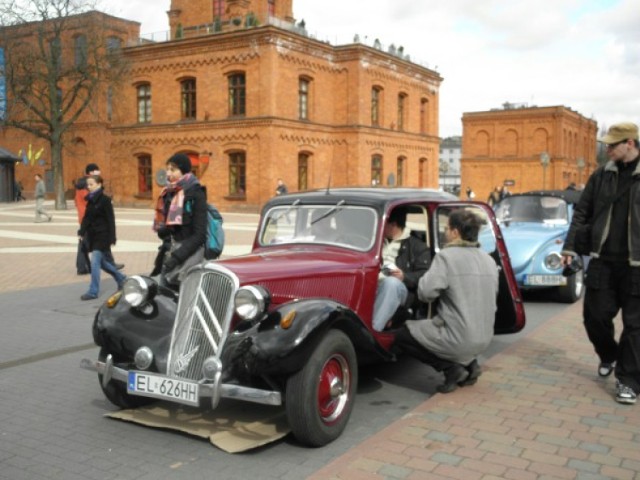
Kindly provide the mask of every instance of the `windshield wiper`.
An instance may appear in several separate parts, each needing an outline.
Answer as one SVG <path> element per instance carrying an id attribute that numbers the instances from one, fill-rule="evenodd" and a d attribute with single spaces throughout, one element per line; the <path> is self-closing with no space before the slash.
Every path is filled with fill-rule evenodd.
<path id="1" fill-rule="evenodd" d="M 313 225 L 318 222 L 334 214 L 339 208 L 340 207 L 345 204 L 345 200 L 340 200 L 336 205 L 331 208 L 326 212 L 316 219 L 311 222 L 310 225 Z"/>
<path id="2" fill-rule="evenodd" d="M 299 204 L 301 200 L 300 199 L 296 199 L 289 207 L 278 215 L 276 215 L 272 218 L 272 222 L 277 222 L 281 218 L 291 212 L 291 210 Z"/>

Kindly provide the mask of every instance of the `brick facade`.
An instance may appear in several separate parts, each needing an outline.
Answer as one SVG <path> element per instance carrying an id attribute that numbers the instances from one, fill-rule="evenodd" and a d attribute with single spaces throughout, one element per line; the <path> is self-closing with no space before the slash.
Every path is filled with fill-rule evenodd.
<path id="1" fill-rule="evenodd" d="M 597 126 L 596 122 L 564 106 L 547 107 L 522 107 L 480 112 L 463 113 L 463 140 L 461 166 L 461 192 L 470 186 L 475 192 L 478 200 L 486 200 L 494 187 L 510 181 L 515 183 L 508 188 L 512 193 L 540 189 L 564 189 L 572 182 L 577 185 L 584 184 L 597 165 L 596 158 L 596 140 Z M 540 156 L 544 151 L 549 155 L 548 167 L 543 168 Z"/>
<path id="2" fill-rule="evenodd" d="M 291 2 L 276 2 L 276 26 L 266 12 L 253 8 L 253 1 L 225 1 L 231 15 L 246 17 L 249 12 L 259 17 L 258 27 L 229 24 L 216 33 L 200 27 L 211 20 L 206 2 L 173 0 L 169 16 L 175 40 L 159 43 L 144 43 L 123 49 L 130 68 L 126 78 L 116 88 L 109 122 L 103 108 L 96 109 L 96 119 L 80 122 L 69 136 L 64 152 L 65 186 L 81 174 L 85 164 L 91 161 L 100 165 L 116 204 L 149 206 L 162 188 L 154 179 L 172 153 L 187 152 L 199 165 L 197 171 L 202 183 L 208 187 L 209 199 L 221 208 L 256 210 L 274 194 L 277 178 L 283 178 L 290 191 L 325 187 L 330 181 L 333 186 L 370 185 L 375 172 L 381 184 L 393 183 L 408 186 L 438 188 L 438 92 L 442 78 L 435 72 L 395 55 L 357 43 L 337 47 L 307 37 L 298 25 L 284 28 L 291 18 Z M 235 115 L 230 106 L 230 77 L 240 74 L 244 76 L 245 112 Z M 183 118 L 183 88 L 185 80 L 196 87 L 191 118 Z M 148 89 L 151 117 L 139 119 L 139 87 Z M 153 181 L 149 191 L 141 187 L 140 164 L 150 158 Z M 239 183 L 230 164 L 239 154 L 245 157 L 245 180 Z M 307 84 L 306 119 L 300 116 L 301 79 Z M 372 125 L 372 89 L 379 91 L 377 125 Z M 6 148 L 16 148 L 8 136 L 1 140 Z M 380 169 L 372 170 L 372 158 L 381 159 Z M 31 173 L 22 177 L 28 191 Z M 176 39 L 177 22 L 181 24 L 182 35 Z"/>

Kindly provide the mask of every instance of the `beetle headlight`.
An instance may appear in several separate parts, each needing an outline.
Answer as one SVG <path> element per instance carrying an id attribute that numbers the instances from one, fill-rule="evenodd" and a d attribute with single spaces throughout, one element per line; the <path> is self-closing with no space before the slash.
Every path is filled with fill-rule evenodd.
<path id="1" fill-rule="evenodd" d="M 266 289 L 258 286 L 246 286 L 240 288 L 235 295 L 235 312 L 242 320 L 252 320 L 256 318 L 266 310 L 269 302 L 269 294 Z"/>
<path id="2" fill-rule="evenodd" d="M 560 254 L 556 252 L 553 252 L 548 255 L 545 258 L 544 262 L 546 267 L 551 270 L 556 270 L 561 268 L 562 267 L 561 258 Z"/>
<path id="3" fill-rule="evenodd" d="M 123 288 L 123 298 L 128 304 L 134 307 L 138 307 L 150 301 L 155 295 L 157 291 L 157 284 L 151 278 L 135 275 L 127 278 L 124 283 Z"/>

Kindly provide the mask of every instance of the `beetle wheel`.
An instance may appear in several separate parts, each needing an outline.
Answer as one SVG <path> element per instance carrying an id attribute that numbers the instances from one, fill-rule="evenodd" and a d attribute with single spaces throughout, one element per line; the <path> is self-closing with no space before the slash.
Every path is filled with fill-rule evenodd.
<path id="1" fill-rule="evenodd" d="M 288 379 L 286 389 L 286 409 L 289 423 L 294 435 L 301 443 L 311 446 L 322 446 L 338 438 L 348 422 L 353 405 L 357 383 L 357 367 L 355 351 L 349 338 L 342 331 L 332 330 L 321 341 L 303 368 Z"/>

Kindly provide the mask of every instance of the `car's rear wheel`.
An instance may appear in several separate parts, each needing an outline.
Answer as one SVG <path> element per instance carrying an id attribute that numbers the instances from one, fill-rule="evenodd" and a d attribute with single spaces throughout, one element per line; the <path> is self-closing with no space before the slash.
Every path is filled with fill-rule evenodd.
<path id="1" fill-rule="evenodd" d="M 106 386 L 103 385 L 103 376 L 99 374 L 98 378 L 100 386 L 104 394 L 111 403 L 123 409 L 136 408 L 152 403 L 154 400 L 146 397 L 136 396 L 128 394 L 126 388 L 126 384 L 122 382 L 112 380 L 108 382 Z M 108 353 L 103 347 L 99 353 L 98 361 L 105 362 Z"/>
<path id="2" fill-rule="evenodd" d="M 557 294 L 559 301 L 565 303 L 574 303 L 581 298 L 584 288 L 584 270 L 580 270 L 574 274 L 567 277 L 567 284 L 564 286 L 558 287 Z"/>
<path id="3" fill-rule="evenodd" d="M 354 403 L 358 375 L 356 354 L 350 339 L 341 331 L 331 330 L 320 342 L 304 367 L 286 381 L 286 410 L 289 424 L 296 439 L 304 445 L 319 447 L 331 442 L 341 435 L 349 419 Z"/>

